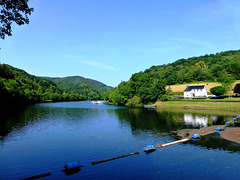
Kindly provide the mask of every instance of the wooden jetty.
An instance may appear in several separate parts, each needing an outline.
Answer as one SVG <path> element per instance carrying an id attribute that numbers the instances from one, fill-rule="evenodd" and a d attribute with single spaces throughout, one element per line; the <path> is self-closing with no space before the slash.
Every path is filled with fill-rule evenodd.
<path id="1" fill-rule="evenodd" d="M 159 148 L 169 146 L 176 144 L 185 142 L 191 140 L 190 138 L 184 138 L 186 139 L 182 139 L 177 141 L 169 142 L 171 143 L 161 144 L 155 145 L 155 147 Z"/>

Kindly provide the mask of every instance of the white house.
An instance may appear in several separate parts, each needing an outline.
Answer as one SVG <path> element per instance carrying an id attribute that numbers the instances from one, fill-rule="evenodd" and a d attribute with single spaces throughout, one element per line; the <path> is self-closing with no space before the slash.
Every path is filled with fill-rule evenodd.
<path id="1" fill-rule="evenodd" d="M 205 85 L 201 85 L 199 86 L 187 86 L 185 90 L 184 91 L 184 98 L 200 97 L 207 97 L 207 90 Z"/>

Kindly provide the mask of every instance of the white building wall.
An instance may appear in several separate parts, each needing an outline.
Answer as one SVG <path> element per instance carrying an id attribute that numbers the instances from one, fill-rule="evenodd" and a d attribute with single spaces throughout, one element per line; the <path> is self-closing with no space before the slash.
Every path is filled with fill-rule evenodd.
<path id="1" fill-rule="evenodd" d="M 192 98 L 192 96 L 190 92 L 184 92 L 184 98 Z"/>
<path id="2" fill-rule="evenodd" d="M 205 86 L 204 89 L 194 89 L 190 91 L 186 92 L 184 92 L 184 98 L 200 97 L 207 97 L 207 91 Z"/>

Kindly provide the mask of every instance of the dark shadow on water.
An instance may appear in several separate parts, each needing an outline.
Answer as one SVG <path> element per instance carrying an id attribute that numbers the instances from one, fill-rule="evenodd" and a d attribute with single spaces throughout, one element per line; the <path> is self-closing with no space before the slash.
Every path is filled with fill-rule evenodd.
<path id="1" fill-rule="evenodd" d="M 192 145 L 202 147 L 210 150 L 211 149 L 216 149 L 222 151 L 229 151 L 231 153 L 240 153 L 240 144 L 233 142 L 227 140 L 222 138 L 221 137 L 219 133 L 210 134 L 210 135 L 199 137 L 201 138 L 197 141 L 192 141 L 186 142 Z"/>
<path id="2" fill-rule="evenodd" d="M 15 128 L 20 124 L 24 124 L 26 119 L 21 117 L 25 116 L 25 108 L 23 107 L 14 107 L 16 108 L 12 108 L 2 109 L 0 121 L 0 140 L 4 138 L 6 136 Z"/>
<path id="3" fill-rule="evenodd" d="M 81 168 L 79 168 L 68 170 L 62 170 L 62 172 L 64 172 L 66 176 L 70 176 L 74 174 L 78 173 L 82 170 L 82 166 Z"/>

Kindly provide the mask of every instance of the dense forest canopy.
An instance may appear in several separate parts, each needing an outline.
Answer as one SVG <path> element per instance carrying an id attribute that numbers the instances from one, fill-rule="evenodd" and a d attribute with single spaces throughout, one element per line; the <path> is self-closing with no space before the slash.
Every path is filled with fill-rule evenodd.
<path id="1" fill-rule="evenodd" d="M 149 74 L 141 72 L 140 73 L 136 73 L 132 75 L 131 79 L 127 82 L 123 82 L 119 84 L 116 88 L 109 90 L 105 95 L 105 96 L 104 100 L 109 101 L 114 104 L 117 105 L 137 106 L 141 106 L 142 104 L 146 104 L 149 102 L 154 102 L 158 99 L 162 99 L 165 92 L 165 83 L 163 80 L 152 77 Z"/>
<path id="2" fill-rule="evenodd" d="M 186 59 L 181 59 L 167 65 L 153 66 L 143 72 L 133 74 L 129 81 L 120 83 L 117 87 L 108 91 L 105 96 L 105 100 L 106 100 L 114 104 L 120 105 L 141 106 L 142 104 L 146 104 L 150 102 L 155 102 L 157 99 L 164 100 L 166 99 L 165 90 L 165 85 L 181 84 L 186 83 L 203 81 L 208 82 L 220 82 L 224 85 L 236 80 L 240 80 L 240 50 L 235 51 L 229 51 L 197 57 L 194 57 Z"/>
<path id="3" fill-rule="evenodd" d="M 10 106 L 17 105 L 28 104 L 37 102 L 56 101 L 69 101 L 84 100 L 103 99 L 103 95 L 110 87 L 106 88 L 107 86 L 103 88 L 94 85 L 90 86 L 84 83 L 83 82 L 80 87 L 77 84 L 66 83 L 62 86 L 58 86 L 55 82 L 42 78 L 31 75 L 22 70 L 18 69 L 6 64 L 0 64 L 0 93 L 1 105 L 12 105 Z M 82 90 L 81 87 L 85 87 Z"/>
<path id="4" fill-rule="evenodd" d="M 65 77 L 61 78 L 57 77 L 56 78 L 50 77 L 42 77 L 42 78 L 50 80 L 56 83 L 60 83 L 75 84 L 84 85 L 82 84 L 93 87 L 98 87 L 103 88 L 108 90 L 112 88 L 112 87 L 105 85 L 105 84 L 98 81 L 92 79 L 86 78 L 79 76 L 68 76 L 70 77 Z"/>
<path id="5" fill-rule="evenodd" d="M 181 59 L 175 62 L 165 65 L 157 66 L 153 66 L 149 69 L 148 69 L 143 72 L 148 74 L 152 77 L 159 78 L 165 80 L 167 85 L 179 84 L 199 81 L 218 82 L 223 82 L 227 77 L 231 77 L 236 79 L 240 79 L 240 50 L 237 51 L 228 51 L 215 54 L 216 55 L 212 54 L 198 57 L 194 57 L 186 59 Z"/>
<path id="6" fill-rule="evenodd" d="M 75 94 L 79 94 L 85 99 L 95 100 L 99 99 L 103 99 L 104 93 L 108 90 L 112 88 L 112 87 L 106 85 L 98 81 L 86 78 L 79 76 L 70 76 L 72 77 L 56 78 L 44 77 L 42 78 L 47 79 L 53 81 L 59 87 L 65 90 L 70 93 Z"/>

